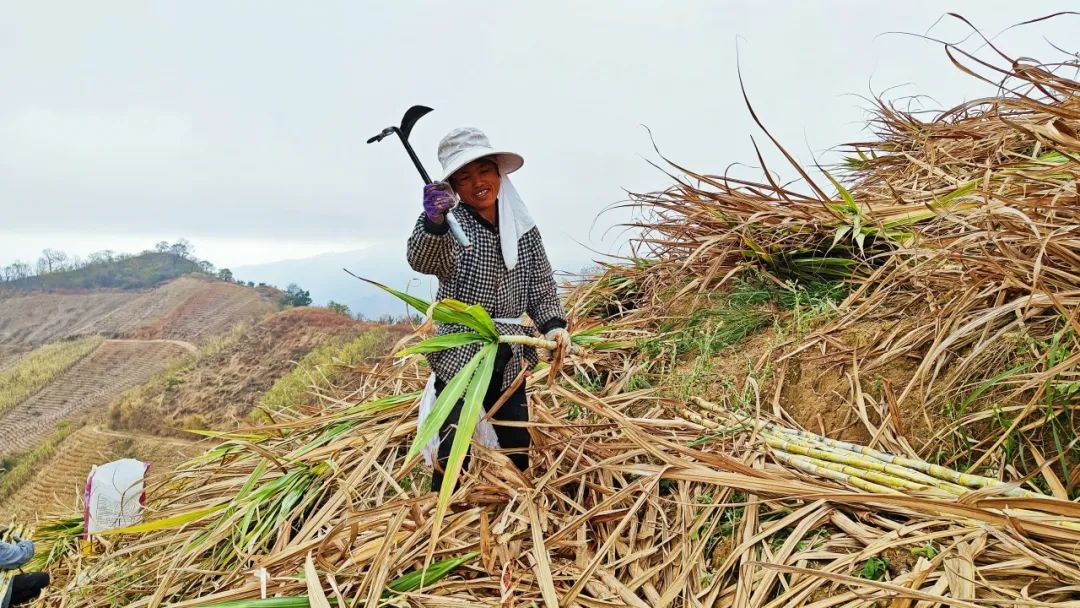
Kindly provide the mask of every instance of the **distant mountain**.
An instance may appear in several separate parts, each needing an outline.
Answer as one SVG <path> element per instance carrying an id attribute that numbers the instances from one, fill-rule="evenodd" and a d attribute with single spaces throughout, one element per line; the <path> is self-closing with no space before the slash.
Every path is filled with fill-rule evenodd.
<path id="1" fill-rule="evenodd" d="M 342 268 L 347 268 L 355 274 L 378 281 L 400 290 L 406 290 L 426 299 L 433 297 L 437 281 L 412 271 L 405 262 L 403 246 L 391 251 L 376 247 L 351 251 L 326 253 L 307 258 L 280 261 L 232 268 L 233 273 L 237 280 L 263 282 L 284 288 L 291 282 L 310 292 L 314 305 L 324 305 L 331 300 L 348 305 L 352 313 L 362 313 L 365 318 L 374 319 L 387 314 L 397 317 L 408 311 L 402 302 L 348 275 Z"/>
<path id="2" fill-rule="evenodd" d="M 21 291 L 40 290 L 88 289 L 110 288 L 115 289 L 138 289 L 155 287 L 185 274 L 202 272 L 200 265 L 194 260 L 171 253 L 148 251 L 137 255 L 117 256 L 111 259 L 87 263 L 75 269 L 60 271 L 28 277 L 6 282 L 5 287 Z"/>
<path id="3" fill-rule="evenodd" d="M 350 251 L 321 254 L 308 258 L 281 261 L 233 268 L 236 280 L 264 282 L 283 289 L 291 282 L 310 292 L 314 305 L 324 305 L 331 300 L 348 305 L 352 313 L 362 313 L 366 318 L 375 319 L 387 313 L 396 317 L 408 312 L 402 302 L 348 275 L 341 268 L 346 268 L 358 275 L 416 295 L 427 300 L 433 299 L 437 288 L 437 279 L 414 272 L 405 261 L 404 242 L 393 246 L 376 246 Z M 583 254 L 575 251 L 560 251 L 549 249 L 549 255 L 560 282 L 570 277 L 558 270 L 566 269 L 575 274 L 590 264 Z"/>

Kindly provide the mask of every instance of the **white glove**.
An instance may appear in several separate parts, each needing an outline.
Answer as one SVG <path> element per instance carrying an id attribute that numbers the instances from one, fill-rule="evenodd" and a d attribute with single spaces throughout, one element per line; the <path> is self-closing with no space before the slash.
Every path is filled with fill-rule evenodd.
<path id="1" fill-rule="evenodd" d="M 560 337 L 564 337 L 568 344 L 570 340 L 570 334 L 565 328 L 561 327 L 557 327 L 548 331 L 545 335 L 545 339 L 558 342 Z"/>

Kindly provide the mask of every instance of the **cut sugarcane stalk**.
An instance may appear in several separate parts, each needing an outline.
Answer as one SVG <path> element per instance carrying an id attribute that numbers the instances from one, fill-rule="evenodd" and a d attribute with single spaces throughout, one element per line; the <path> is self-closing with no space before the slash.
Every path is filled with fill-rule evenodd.
<path id="1" fill-rule="evenodd" d="M 501 335 L 497 338 L 499 343 L 514 344 L 519 344 L 549 350 L 554 350 L 558 347 L 557 342 L 550 340 L 528 336 L 510 335 Z M 571 345 L 570 352 L 576 354 L 583 352 L 580 346 Z"/>
<path id="2" fill-rule="evenodd" d="M 807 473 L 846 483 L 869 492 L 883 494 L 904 495 L 898 490 L 857 477 L 828 469 L 815 464 L 807 458 L 779 451 L 775 451 L 778 459 L 783 461 L 798 469 Z"/>
<path id="3" fill-rule="evenodd" d="M 905 457 L 892 455 L 875 449 L 847 442 L 831 439 L 803 431 L 772 425 L 778 432 L 805 438 L 836 448 L 860 453 L 882 461 L 917 470 L 938 478 L 963 486 L 975 488 L 993 487 L 1004 485 L 1000 480 L 979 475 L 963 473 L 944 467 L 923 461 Z M 1008 496 L 1029 497 L 1038 497 L 1043 495 L 1021 488 L 1012 488 L 1004 492 Z"/>
<path id="4" fill-rule="evenodd" d="M 782 450 L 776 450 L 773 452 L 783 459 L 793 457 L 804 458 L 816 466 L 857 477 L 895 489 L 902 489 L 922 491 L 929 490 L 930 486 L 874 471 L 837 463 L 820 460 L 803 456 L 798 456 Z"/>
<path id="5" fill-rule="evenodd" d="M 772 433 L 762 435 L 767 445 L 773 448 L 817 459 L 856 467 L 861 469 L 875 471 L 929 486 L 936 487 L 951 494 L 959 496 L 967 492 L 968 490 L 922 473 L 873 459 L 851 452 L 843 453 L 838 451 L 829 451 L 808 445 L 779 438 Z"/>
<path id="6" fill-rule="evenodd" d="M 959 495 L 971 489 L 1007 486 L 1002 481 L 993 478 L 964 473 L 915 459 L 889 454 L 875 449 L 844 441 L 832 439 L 805 431 L 789 428 L 766 421 L 752 421 L 736 415 L 722 407 L 696 397 L 691 400 L 700 407 L 723 417 L 728 421 L 739 420 L 745 423 L 752 423 L 764 434 L 779 435 L 778 440 L 799 440 L 812 443 L 812 447 L 846 456 L 857 455 L 870 458 L 884 464 L 905 468 L 915 473 L 922 473 L 937 481 L 930 481 L 923 477 L 906 477 L 913 481 L 941 487 L 938 481 L 943 481 L 949 484 L 947 491 Z M 1042 494 L 1019 488 L 1008 488 L 1003 490 L 1003 495 L 1021 497 L 1042 497 Z"/>

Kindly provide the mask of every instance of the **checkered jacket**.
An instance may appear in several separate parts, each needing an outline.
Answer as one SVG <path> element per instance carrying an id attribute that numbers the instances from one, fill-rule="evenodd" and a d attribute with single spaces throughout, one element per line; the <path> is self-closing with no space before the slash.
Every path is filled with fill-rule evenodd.
<path id="1" fill-rule="evenodd" d="M 513 270 L 506 270 L 501 251 L 497 225 L 489 223 L 463 203 L 452 210 L 473 246 L 468 252 L 453 239 L 447 222 L 436 224 L 421 215 L 408 242 L 407 255 L 411 267 L 418 272 L 435 276 L 439 279 L 438 299 L 453 298 L 468 304 L 479 304 L 494 318 L 512 318 L 527 314 L 536 328 L 518 324 L 495 323 L 502 335 L 534 335 L 537 328 L 542 334 L 556 327 L 566 327 L 566 316 L 538 229 L 534 227 L 519 239 L 517 264 Z M 478 343 L 426 355 L 429 365 L 440 380 L 447 382 L 481 349 Z M 531 368 L 539 360 L 534 348 L 513 344 L 511 358 L 504 372 L 501 388 L 506 389 L 526 363 Z M 442 324 L 437 328 L 437 335 L 470 330 L 462 325 Z"/>

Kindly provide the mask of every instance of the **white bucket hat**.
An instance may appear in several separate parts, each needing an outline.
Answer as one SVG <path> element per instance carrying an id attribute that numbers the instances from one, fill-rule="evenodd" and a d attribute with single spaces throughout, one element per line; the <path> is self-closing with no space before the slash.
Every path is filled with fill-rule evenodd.
<path id="1" fill-rule="evenodd" d="M 452 130 L 440 141 L 438 148 L 438 158 L 443 168 L 443 174 L 442 181 L 447 181 L 451 175 L 472 161 L 485 157 L 493 157 L 499 168 L 501 175 L 506 175 L 520 169 L 524 163 L 523 157 L 513 152 L 495 150 L 491 145 L 486 135 L 478 129 L 473 127 L 465 127 Z"/>

